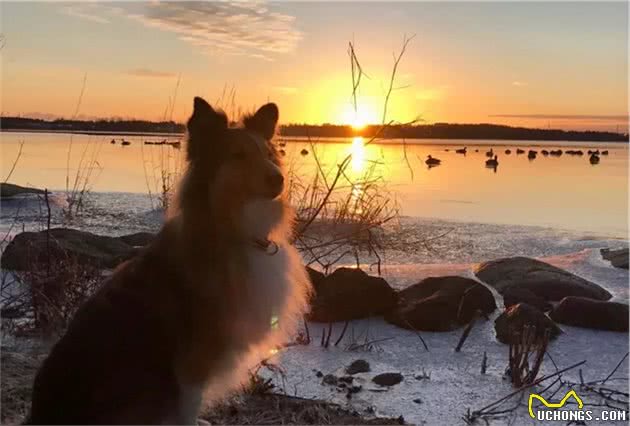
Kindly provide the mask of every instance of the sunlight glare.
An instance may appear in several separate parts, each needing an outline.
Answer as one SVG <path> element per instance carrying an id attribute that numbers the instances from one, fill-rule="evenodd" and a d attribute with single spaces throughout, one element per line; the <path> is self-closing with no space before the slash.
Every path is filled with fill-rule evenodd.
<path id="1" fill-rule="evenodd" d="M 352 143 L 350 150 L 352 157 L 351 161 L 352 171 L 355 173 L 361 173 L 365 170 L 366 157 L 366 151 L 363 137 L 358 136 L 353 138 Z"/>
<path id="2" fill-rule="evenodd" d="M 356 111 L 352 104 L 347 105 L 343 113 L 342 122 L 346 124 L 350 124 L 355 130 L 359 130 L 370 124 L 374 124 L 378 122 L 376 110 L 366 103 L 358 105 Z"/>

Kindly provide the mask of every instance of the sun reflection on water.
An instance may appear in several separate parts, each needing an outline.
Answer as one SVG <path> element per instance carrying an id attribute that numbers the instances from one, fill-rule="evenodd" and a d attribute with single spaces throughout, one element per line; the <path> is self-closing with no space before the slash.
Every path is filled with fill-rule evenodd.
<path id="1" fill-rule="evenodd" d="M 351 166 L 353 173 L 358 174 L 363 173 L 365 169 L 366 161 L 366 149 L 364 143 L 364 137 L 358 136 L 353 138 L 352 143 L 350 150 L 352 157 L 351 162 Z"/>
<path id="2" fill-rule="evenodd" d="M 363 137 L 358 136 L 353 138 L 351 147 L 350 148 L 350 154 L 352 155 L 351 162 L 351 167 L 353 178 L 355 181 L 352 186 L 351 195 L 351 200 L 354 205 L 353 212 L 355 214 L 362 214 L 361 200 L 364 191 L 362 182 L 361 181 L 366 170 L 366 150 Z"/>

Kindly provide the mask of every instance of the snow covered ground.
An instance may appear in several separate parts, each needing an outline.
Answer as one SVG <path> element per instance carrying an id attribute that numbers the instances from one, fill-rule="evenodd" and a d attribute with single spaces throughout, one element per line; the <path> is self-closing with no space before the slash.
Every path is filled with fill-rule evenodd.
<path id="1" fill-rule="evenodd" d="M 463 329 L 450 332 L 421 332 L 430 351 L 425 350 L 416 333 L 398 328 L 378 318 L 352 322 L 342 342 L 337 347 L 323 348 L 318 344 L 322 331 L 328 325 L 311 323 L 309 329 L 315 341 L 308 346 L 293 346 L 278 354 L 273 360 L 284 370 L 286 376 L 274 375 L 275 383 L 290 395 L 328 400 L 359 411 L 372 407 L 382 416 L 403 416 L 406 421 L 414 424 L 443 425 L 463 424 L 467 410 L 477 410 L 512 392 L 514 388 L 503 375 L 508 364 L 508 346 L 496 341 L 493 325 L 501 310 L 497 309 L 489 321 L 481 320 L 477 322 L 460 353 L 454 351 Z M 628 351 L 628 334 L 590 330 L 561 325 L 564 334 L 550 344 L 548 351 L 559 370 L 586 359 L 581 367 L 584 381 L 588 382 L 605 378 Z M 592 280 L 608 289 L 617 301 L 628 301 L 628 271 L 613 268 L 603 260 L 596 249 L 581 249 L 585 241 L 577 240 L 570 244 L 574 252 L 541 258 L 543 260 Z M 415 283 L 424 277 L 451 274 L 473 277 L 471 264 L 387 265 L 383 275 L 398 288 Z M 322 380 L 316 376 L 316 371 L 343 376 L 345 367 L 358 358 L 370 362 L 372 372 L 356 374 L 355 382 L 363 386 L 363 390 L 349 399 L 334 387 L 321 384 Z M 519 408 L 513 412 L 490 420 L 492 424 L 535 424 L 540 422 L 529 417 L 527 406 L 529 392 L 525 392 Z M 371 382 L 371 377 L 384 372 L 400 372 L 405 379 L 399 384 L 386 389 Z M 606 386 L 628 392 L 628 362 L 627 358 Z M 601 397 L 575 388 L 588 409 L 594 409 L 594 416 L 599 408 L 591 405 L 601 403 Z M 371 350 L 347 350 L 350 343 L 365 343 L 367 334 L 367 341 L 375 341 Z M 579 369 L 574 369 L 562 375 L 564 381 L 579 382 Z M 541 375 L 554 373 L 557 369 L 548 357 L 544 362 Z M 512 407 L 520 401 L 516 396 L 498 408 L 503 409 Z M 480 374 L 483 352 L 487 353 L 487 373 Z M 343 324 L 334 324 L 332 342 L 340 335 Z M 552 401 L 557 402 L 569 389 L 564 386 Z M 541 390 L 552 383 L 553 378 L 535 388 Z M 501 297 L 495 293 L 498 307 L 503 307 Z"/>
<path id="2" fill-rule="evenodd" d="M 401 329 L 375 318 L 352 322 L 343 340 L 336 347 L 322 348 L 318 342 L 325 324 L 309 324 L 313 342 L 308 346 L 292 346 L 278 353 L 271 359 L 283 369 L 284 376 L 268 372 L 279 389 L 291 395 L 328 400 L 358 411 L 373 409 L 381 416 L 403 416 L 408 423 L 445 425 L 462 424 L 467 410 L 477 410 L 512 392 L 514 387 L 503 377 L 508 361 L 508 347 L 496 340 L 493 325 L 503 306 L 500 296 L 496 295 L 498 308 L 489 321 L 478 320 L 460 353 L 453 352 L 463 330 L 437 333 L 421 332 L 430 351 L 425 350 L 416 333 Z M 586 278 L 608 289 L 614 296 L 613 300 L 628 303 L 628 271 L 614 268 L 600 256 L 599 248 L 628 247 L 628 239 L 540 227 L 456 222 L 434 219 L 404 218 L 386 234 L 387 249 L 384 254 L 383 275 L 393 287 L 400 289 L 430 276 L 455 275 L 473 277 L 472 268 L 479 262 L 515 255 L 536 257 Z M 581 369 L 585 382 L 605 378 L 628 351 L 629 335 L 622 333 L 595 331 L 561 325 L 564 333 L 550 344 L 548 352 L 559 370 L 586 359 Z M 156 231 L 161 223 L 162 213 L 152 210 L 149 200 L 136 194 L 100 193 L 93 195 L 84 215 L 70 226 L 101 234 L 114 236 L 139 231 Z M 0 235 L 42 228 L 42 209 L 40 203 L 32 199 L 3 202 L 0 220 Z M 324 385 L 316 373 L 344 375 L 343 369 L 355 359 L 364 359 L 371 364 L 371 372 L 357 374 L 353 380 L 363 388 L 349 399 L 333 386 Z M 489 421 L 493 424 L 536 424 L 527 414 L 527 391 L 517 410 Z M 607 383 L 607 387 L 628 391 L 628 362 L 627 358 Z M 371 377 L 383 372 L 403 373 L 404 381 L 389 388 L 382 388 L 371 382 Z M 598 395 L 575 388 L 588 407 L 602 402 Z M 59 212 L 63 202 L 53 197 L 53 226 L 63 225 Z M 565 381 L 579 382 L 578 368 L 561 375 Z M 548 357 L 543 363 L 542 374 L 552 374 L 557 369 Z M 367 341 L 373 343 L 358 350 L 348 350 L 351 343 L 361 344 Z M 480 373 L 483 352 L 487 352 L 487 373 Z M 339 335 L 344 324 L 334 324 L 332 343 Z M 518 402 L 514 397 L 498 408 L 510 408 Z M 568 389 L 564 387 L 553 397 L 558 401 Z M 365 264 L 365 269 L 373 275 L 376 271 Z M 539 390 L 550 384 L 551 380 L 540 385 Z"/>

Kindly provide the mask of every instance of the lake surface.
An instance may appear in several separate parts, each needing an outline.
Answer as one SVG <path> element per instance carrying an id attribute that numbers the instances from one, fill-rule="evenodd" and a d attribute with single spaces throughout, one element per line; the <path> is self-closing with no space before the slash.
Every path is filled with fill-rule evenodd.
<path id="1" fill-rule="evenodd" d="M 600 236 L 628 238 L 628 144 L 602 143 L 526 141 L 413 140 L 366 144 L 366 140 L 350 138 L 346 140 L 319 140 L 312 144 L 305 140 L 289 140 L 284 148 L 288 167 L 304 179 L 311 179 L 317 169 L 313 149 L 322 168 L 334 175 L 337 166 L 350 152 L 354 155 L 347 172 L 350 176 L 359 179 L 365 175 L 382 180 L 398 204 L 402 215 L 467 222 L 540 226 L 584 232 Z M 79 181 L 89 173 L 89 188 L 96 193 L 121 193 L 120 197 L 108 196 L 111 201 L 148 198 L 149 189 L 153 194 L 160 191 L 162 170 L 175 175 L 181 168 L 184 151 L 168 146 L 145 145 L 143 141 L 158 141 L 165 137 L 147 136 L 123 136 L 132 144 L 121 147 L 121 136 L 98 136 L 40 133 L 2 132 L 1 139 L 3 181 L 9 172 L 23 142 L 22 153 L 9 182 L 60 191 L 75 184 L 78 169 L 83 170 Z M 583 149 L 584 156 L 545 157 L 539 152 L 543 149 Z M 590 165 L 587 149 L 608 149 L 609 156 L 601 156 L 600 164 Z M 499 155 L 497 171 L 485 167 L 485 152 L 491 148 Z M 526 154 L 516 155 L 516 147 L 537 149 L 539 153 L 535 160 L 529 161 Z M 442 165 L 428 169 L 424 162 L 428 154 L 441 159 Z M 468 146 L 468 155 L 455 154 L 454 149 Z M 302 148 L 310 152 L 306 155 L 301 154 Z M 90 172 L 86 167 L 91 164 L 95 165 Z M 503 154 L 509 147 L 511 155 Z M 109 143 L 114 137 L 117 144 Z"/>

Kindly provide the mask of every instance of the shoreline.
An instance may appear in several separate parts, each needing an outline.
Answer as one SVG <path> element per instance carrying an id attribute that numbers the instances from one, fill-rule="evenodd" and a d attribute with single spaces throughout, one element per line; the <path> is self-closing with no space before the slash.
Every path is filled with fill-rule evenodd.
<path id="1" fill-rule="evenodd" d="M 598 141 L 564 140 L 553 139 L 545 140 L 510 139 L 472 138 L 411 138 L 407 139 L 393 138 L 380 138 L 374 140 L 373 144 L 392 145 L 430 145 L 461 146 L 464 142 L 468 142 L 468 146 L 501 146 L 506 145 L 540 147 L 557 146 L 569 146 L 577 148 L 587 148 L 593 145 L 600 147 L 610 144 L 611 147 L 630 146 L 630 141 Z M 165 137 L 183 138 L 186 134 L 182 133 L 142 132 L 138 133 L 130 132 L 90 131 L 81 131 L 20 129 L 1 129 L 0 133 L 13 133 L 56 134 L 98 136 Z M 361 137 L 365 140 L 370 140 L 369 136 L 350 136 L 346 137 L 326 137 L 310 138 L 316 143 L 347 143 L 351 138 Z M 293 143 L 309 143 L 308 136 L 287 136 L 277 135 L 275 140 Z M 428 144 L 427 141 L 435 141 Z"/>
<path id="2" fill-rule="evenodd" d="M 553 234 L 590 241 L 616 241 L 626 244 L 630 243 L 630 230 L 618 229 L 598 229 L 572 228 L 556 226 L 552 223 L 507 223 L 459 218 L 423 216 L 414 216 L 401 214 L 398 218 L 405 227 L 416 229 L 427 227 L 453 227 L 453 229 L 485 228 L 489 232 L 497 232 L 501 235 L 510 232 L 533 232 L 537 234 Z M 134 222 L 137 226 L 137 220 L 143 217 L 150 222 L 145 224 L 149 226 L 157 226 L 162 223 L 160 218 L 163 213 L 159 208 L 153 209 L 147 208 L 133 214 L 138 217 L 118 218 L 119 233 L 139 231 L 145 231 L 146 227 L 134 227 Z M 15 215 L 7 212 L 14 206 L 24 209 L 24 204 L 37 199 L 32 195 L 3 198 L 2 203 L 5 211 L 0 218 L 0 229 L 7 228 L 16 220 Z M 129 199 L 127 203 L 134 204 L 133 200 L 145 199 L 151 201 L 146 192 L 106 191 L 94 191 L 90 195 L 96 199 L 100 198 L 123 197 Z M 99 233 L 94 227 L 94 222 L 85 223 L 77 222 L 78 229 Z M 65 189 L 52 189 L 48 189 L 52 200 L 64 195 Z M 83 216 L 90 218 L 104 212 L 97 206 L 91 206 L 96 210 L 92 213 L 88 207 Z M 113 211 L 109 213 L 115 216 L 121 214 Z M 125 220 L 131 221 L 125 225 Z M 53 221 L 53 227 L 58 226 Z"/>

